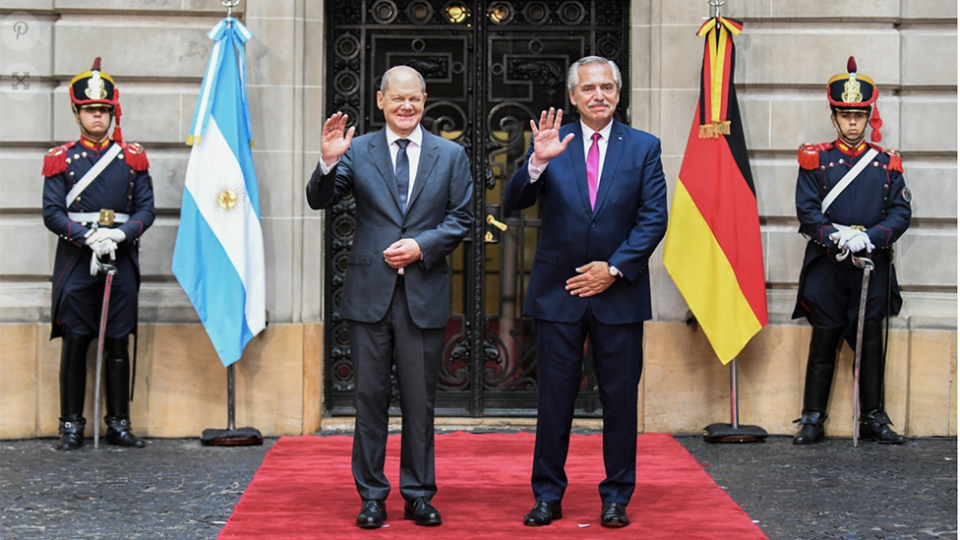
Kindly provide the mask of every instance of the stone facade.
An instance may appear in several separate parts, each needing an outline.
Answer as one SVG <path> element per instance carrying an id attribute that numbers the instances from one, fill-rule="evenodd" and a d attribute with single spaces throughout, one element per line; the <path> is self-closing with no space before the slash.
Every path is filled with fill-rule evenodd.
<path id="1" fill-rule="evenodd" d="M 826 79 L 842 71 L 851 53 L 880 87 L 884 146 L 901 150 L 914 201 L 914 222 L 897 249 L 898 272 L 906 299 L 903 313 L 892 321 L 887 400 L 893 420 L 910 435 L 956 435 L 957 286 L 957 5 L 949 0 L 873 0 L 862 2 L 731 0 L 722 13 L 746 23 L 737 45 L 736 81 L 760 208 L 771 323 L 741 354 L 741 420 L 787 434 L 799 412 L 809 326 L 790 319 L 804 241 L 797 231 L 793 202 L 798 144 L 833 140 L 824 93 Z M 205 33 L 226 13 L 216 0 L 2 0 L 0 54 L 0 297 L 0 438 L 55 434 L 59 342 L 48 342 L 50 281 L 56 239 L 42 225 L 40 165 L 45 149 L 77 137 L 66 88 L 70 78 L 99 56 L 120 87 L 125 139 L 142 143 L 150 154 L 158 212 L 156 223 L 143 239 L 140 362 L 134 417 L 139 435 L 191 436 L 224 422 L 225 375 L 170 267 L 189 148 L 184 145 L 211 44 Z M 235 12 L 255 35 L 247 46 L 248 82 L 267 262 L 267 332 L 253 341 L 238 366 L 237 424 L 253 424 L 269 435 L 312 432 L 321 425 L 323 214 L 308 210 L 302 189 L 318 158 L 325 90 L 324 0 L 247 0 Z M 702 41 L 693 34 L 710 11 L 705 2 L 632 1 L 630 105 L 632 124 L 662 137 L 664 165 L 672 195 L 697 97 Z M 688 308 L 667 273 L 659 250 L 651 262 L 655 332 L 648 329 L 640 430 L 695 432 L 708 423 L 729 420 L 729 372 L 716 361 L 702 335 L 680 324 Z M 828 432 L 849 435 L 848 417 L 848 370 L 840 368 Z M 850 351 L 845 349 L 840 366 L 849 365 Z"/>

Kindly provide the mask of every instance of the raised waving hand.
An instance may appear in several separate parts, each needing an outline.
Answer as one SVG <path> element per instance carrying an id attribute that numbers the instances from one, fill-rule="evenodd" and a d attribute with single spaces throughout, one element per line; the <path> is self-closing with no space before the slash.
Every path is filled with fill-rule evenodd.
<path id="1" fill-rule="evenodd" d="M 561 141 L 559 137 L 559 130 L 561 126 L 562 110 L 557 110 L 552 107 L 547 111 L 542 111 L 538 126 L 534 119 L 530 121 L 534 139 L 534 154 L 531 158 L 531 162 L 535 167 L 539 167 L 563 153 L 570 141 L 574 138 L 574 134 L 569 134 Z"/>
<path id="2" fill-rule="evenodd" d="M 337 112 L 324 122 L 321 146 L 321 156 L 323 160 L 329 167 L 340 159 L 350 146 L 355 131 L 355 127 L 351 127 L 344 133 L 349 116 L 341 112 Z"/>

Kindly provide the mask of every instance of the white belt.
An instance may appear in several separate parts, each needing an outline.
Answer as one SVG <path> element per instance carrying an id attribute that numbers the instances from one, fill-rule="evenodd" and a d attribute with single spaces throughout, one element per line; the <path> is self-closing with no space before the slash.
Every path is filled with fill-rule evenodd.
<path id="1" fill-rule="evenodd" d="M 101 212 L 68 212 L 68 216 L 72 221 L 81 222 L 101 222 Z M 130 219 L 130 215 L 118 212 L 114 212 L 112 222 L 115 223 L 124 223 Z"/>

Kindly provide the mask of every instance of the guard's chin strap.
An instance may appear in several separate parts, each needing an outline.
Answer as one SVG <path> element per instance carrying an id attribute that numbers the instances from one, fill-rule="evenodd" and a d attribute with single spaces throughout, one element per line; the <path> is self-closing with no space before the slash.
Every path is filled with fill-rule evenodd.
<path id="1" fill-rule="evenodd" d="M 846 137 L 842 130 L 839 126 L 836 119 L 834 114 L 831 119 L 840 140 L 852 148 L 857 148 L 863 141 L 865 137 L 866 131 L 865 127 L 859 138 L 854 141 L 852 141 Z"/>
<path id="2" fill-rule="evenodd" d="M 90 133 L 85 127 L 82 122 L 79 118 L 79 112 L 75 105 L 72 107 L 75 115 L 77 115 L 77 118 L 81 133 L 91 140 L 98 144 L 109 137 L 109 135 L 104 134 L 104 137 L 99 140 L 94 140 L 94 137 Z M 110 128 L 113 125 L 114 117 L 113 113 L 111 113 L 110 118 L 110 122 L 107 127 L 108 132 Z"/>

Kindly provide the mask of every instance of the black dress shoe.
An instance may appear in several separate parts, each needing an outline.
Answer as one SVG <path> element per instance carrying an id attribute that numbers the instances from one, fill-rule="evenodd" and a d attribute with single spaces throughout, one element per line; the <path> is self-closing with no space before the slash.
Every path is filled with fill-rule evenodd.
<path id="1" fill-rule="evenodd" d="M 117 446 L 128 447 L 143 448 L 146 444 L 132 432 L 128 417 L 123 416 L 109 417 L 104 418 L 107 427 L 106 438 L 109 443 Z"/>
<path id="2" fill-rule="evenodd" d="M 382 527 L 387 517 L 384 501 L 371 499 L 369 500 L 364 500 L 360 511 L 357 517 L 357 523 L 359 527 L 367 529 L 378 528 Z"/>
<path id="3" fill-rule="evenodd" d="M 827 418 L 827 414 L 823 412 L 804 410 L 800 419 L 794 420 L 794 423 L 798 423 L 801 425 L 800 429 L 793 439 L 793 444 L 803 445 L 816 443 L 824 438 L 824 424 Z"/>
<path id="4" fill-rule="evenodd" d="M 415 520 L 416 525 L 423 526 L 436 526 L 442 524 L 441 516 L 438 510 L 430 504 L 429 500 L 425 497 L 418 497 L 413 500 L 405 502 L 404 511 L 404 519 L 409 520 Z"/>
<path id="5" fill-rule="evenodd" d="M 603 527 L 620 528 L 629 525 L 630 521 L 626 513 L 625 506 L 616 502 L 604 502 L 601 514 L 601 523 Z"/>
<path id="6" fill-rule="evenodd" d="M 562 519 L 562 511 L 559 503 L 550 503 L 542 501 L 537 501 L 535 505 L 531 511 L 524 516 L 524 525 L 531 526 L 542 526 L 549 525 L 553 519 Z"/>
<path id="7" fill-rule="evenodd" d="M 60 418 L 59 432 L 60 437 L 56 446 L 57 450 L 69 451 L 78 449 L 83 445 L 85 422 L 85 418 L 74 416 Z"/>
<path id="8" fill-rule="evenodd" d="M 865 440 L 871 440 L 883 444 L 899 444 L 903 443 L 905 439 L 902 435 L 898 434 L 888 426 L 892 423 L 886 412 L 879 409 L 860 416 L 860 437 Z"/>

